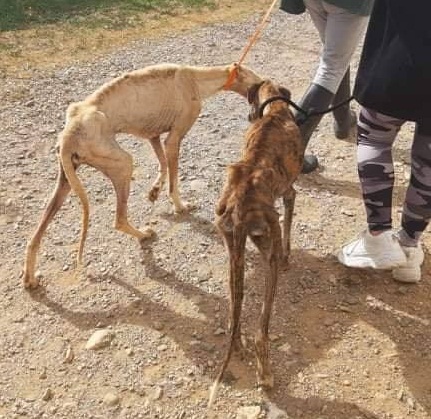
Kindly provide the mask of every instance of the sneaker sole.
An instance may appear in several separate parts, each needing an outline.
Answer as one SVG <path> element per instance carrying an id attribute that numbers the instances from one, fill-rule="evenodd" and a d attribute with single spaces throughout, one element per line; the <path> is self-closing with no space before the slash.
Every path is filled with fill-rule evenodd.
<path id="1" fill-rule="evenodd" d="M 398 268 L 392 272 L 393 279 L 399 282 L 408 283 L 418 283 L 421 279 L 421 271 L 419 270 L 406 269 Z"/>
<path id="2" fill-rule="evenodd" d="M 401 260 L 394 262 L 393 260 L 389 261 L 380 261 L 377 263 L 370 264 L 370 260 L 367 258 L 360 258 L 356 257 L 352 264 L 352 261 L 348 262 L 346 261 L 346 257 L 342 251 L 337 256 L 340 263 L 348 267 L 365 269 L 366 268 L 370 268 L 378 270 L 388 270 L 400 267 L 406 263 L 406 259 Z"/>

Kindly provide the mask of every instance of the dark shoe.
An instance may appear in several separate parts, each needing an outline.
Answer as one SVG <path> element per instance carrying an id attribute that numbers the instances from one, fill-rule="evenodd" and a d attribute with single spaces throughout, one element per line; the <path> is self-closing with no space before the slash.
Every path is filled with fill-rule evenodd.
<path id="1" fill-rule="evenodd" d="M 350 103 L 346 103 L 346 104 L 337 109 L 333 111 L 334 123 L 333 127 L 336 138 L 341 139 L 345 139 L 349 137 L 351 130 L 356 124 L 357 120 L 356 115 L 350 108 Z M 332 106 L 335 106 L 347 100 L 351 97 L 350 78 L 350 69 L 348 69 L 345 75 L 342 80 L 334 98 Z"/>
<path id="2" fill-rule="evenodd" d="M 340 122 L 336 120 L 334 120 L 333 128 L 334 130 L 334 134 L 337 139 L 347 139 L 349 136 L 353 128 L 356 126 L 357 122 L 357 118 L 356 113 L 352 110 L 349 109 L 348 117 L 344 119 L 344 120 Z"/>
<path id="3" fill-rule="evenodd" d="M 302 174 L 308 174 L 312 172 L 317 169 L 318 165 L 318 160 L 316 156 L 312 155 L 305 155 L 304 158 L 302 170 Z"/>

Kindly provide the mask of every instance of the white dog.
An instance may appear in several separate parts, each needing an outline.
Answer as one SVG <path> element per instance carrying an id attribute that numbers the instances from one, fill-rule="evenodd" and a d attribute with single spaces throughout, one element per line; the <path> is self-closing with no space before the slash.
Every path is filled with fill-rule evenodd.
<path id="1" fill-rule="evenodd" d="M 128 73 L 105 84 L 84 100 L 70 105 L 67 111 L 65 128 L 60 135 L 58 144 L 59 172 L 56 187 L 36 231 L 27 246 L 24 270 L 24 286 L 34 288 L 39 284 L 34 275 L 37 254 L 43 234 L 52 219 L 61 206 L 71 189 L 77 194 L 81 202 L 83 211 L 82 228 L 78 257 L 81 260 L 88 227 L 89 213 L 89 202 L 82 184 L 76 174 L 76 169 L 82 164 L 87 164 L 101 171 L 112 181 L 117 197 L 115 228 L 141 240 L 150 237 L 153 233 L 150 229 L 139 231 L 129 223 L 127 216 L 127 204 L 133 168 L 132 156 L 120 147 L 115 138 L 117 133 L 126 133 L 149 139 L 159 161 L 159 173 L 149 193 L 149 199 L 155 202 L 168 176 L 169 196 L 177 213 L 187 210 L 187 204 L 181 201 L 178 184 L 178 160 L 180 143 L 199 115 L 203 100 L 223 90 L 230 90 L 246 96 L 248 87 L 260 82 L 261 78 L 247 67 L 234 65 L 202 67 L 166 64 L 152 66 Z M 160 139 L 162 133 L 169 133 L 162 147 Z"/>

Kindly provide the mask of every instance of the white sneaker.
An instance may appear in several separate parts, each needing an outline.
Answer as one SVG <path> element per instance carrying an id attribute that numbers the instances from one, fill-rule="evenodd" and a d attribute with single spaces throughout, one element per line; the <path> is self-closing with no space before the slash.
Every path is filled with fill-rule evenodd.
<path id="1" fill-rule="evenodd" d="M 402 282 L 411 283 L 415 283 L 420 281 L 421 277 L 421 266 L 424 260 L 424 253 L 421 245 L 420 244 L 416 247 L 407 247 L 401 246 L 407 258 L 407 263 L 392 270 L 392 275 L 395 280 Z"/>
<path id="2" fill-rule="evenodd" d="M 391 269 L 407 263 L 407 258 L 396 237 L 391 230 L 386 231 L 375 236 L 371 235 L 368 229 L 359 234 L 358 238 L 343 247 L 338 254 L 338 261 L 348 267 L 363 268 L 386 269 Z"/>

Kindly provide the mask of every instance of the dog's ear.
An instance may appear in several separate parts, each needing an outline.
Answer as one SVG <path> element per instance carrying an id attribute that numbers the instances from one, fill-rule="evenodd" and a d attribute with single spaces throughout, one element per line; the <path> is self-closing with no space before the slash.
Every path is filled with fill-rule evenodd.
<path id="1" fill-rule="evenodd" d="M 262 83 L 258 83 L 253 85 L 248 89 L 247 93 L 247 97 L 249 104 L 252 104 L 255 100 L 260 87 L 261 87 Z"/>
<path id="2" fill-rule="evenodd" d="M 291 98 L 291 93 L 287 88 L 283 87 L 279 87 L 279 91 L 284 98 L 285 96 L 285 98 L 290 100 Z"/>

